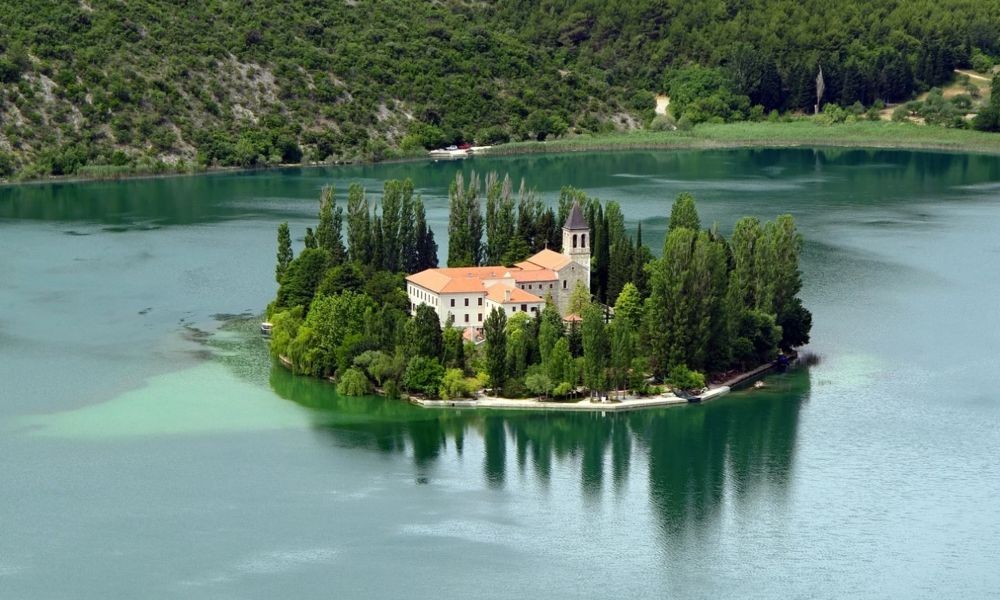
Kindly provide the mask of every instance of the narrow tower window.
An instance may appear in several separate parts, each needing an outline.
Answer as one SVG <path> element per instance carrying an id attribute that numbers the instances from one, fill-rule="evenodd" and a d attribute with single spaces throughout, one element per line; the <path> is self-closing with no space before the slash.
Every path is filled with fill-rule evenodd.
<path id="1" fill-rule="evenodd" d="M 572 246 L 574 249 L 577 248 L 577 234 L 573 234 L 572 242 Z"/>
<path id="2" fill-rule="evenodd" d="M 586 248 L 586 234 L 581 234 L 581 248 Z"/>

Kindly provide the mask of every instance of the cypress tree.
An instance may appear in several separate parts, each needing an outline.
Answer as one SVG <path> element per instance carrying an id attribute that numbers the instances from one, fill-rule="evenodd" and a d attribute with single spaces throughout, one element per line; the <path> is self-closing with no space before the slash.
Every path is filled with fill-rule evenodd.
<path id="1" fill-rule="evenodd" d="M 407 179 L 402 182 L 402 193 L 400 209 L 400 217 L 398 237 L 399 241 L 399 255 L 397 260 L 400 270 L 409 273 L 417 272 L 417 247 L 415 221 L 415 213 L 413 193 L 413 185 L 411 179 Z"/>
<path id="2" fill-rule="evenodd" d="M 336 205 L 334 191 L 331 186 L 324 186 L 321 193 L 319 221 L 315 236 L 318 247 L 326 249 L 330 253 L 332 265 L 342 264 L 346 259 L 346 251 L 342 239 L 343 217 L 343 210 Z"/>
<path id="3" fill-rule="evenodd" d="M 415 235 L 416 239 L 415 260 L 413 272 L 418 272 L 430 268 L 437 267 L 438 261 L 437 255 L 438 249 L 433 232 L 428 226 L 426 222 L 425 209 L 422 200 L 418 197 L 414 204 Z"/>
<path id="4" fill-rule="evenodd" d="M 481 263 L 483 221 L 479 200 L 479 179 L 474 171 L 471 175 L 469 185 L 465 187 L 463 174 L 459 172 L 449 188 L 449 240 L 448 267 L 476 266 Z"/>
<path id="5" fill-rule="evenodd" d="M 367 198 L 363 187 L 359 183 L 354 183 L 349 187 L 348 194 L 347 223 L 347 238 L 351 260 L 364 265 L 369 264 L 372 256 L 371 239 L 371 220 Z"/>
<path id="6" fill-rule="evenodd" d="M 485 339 L 487 371 L 494 394 L 498 394 L 502 389 L 506 381 L 506 357 L 507 351 L 506 326 L 507 318 L 502 309 L 498 307 L 493 309 L 488 316 L 484 324 L 484 335 Z"/>
<path id="7" fill-rule="evenodd" d="M 307 226 L 306 232 L 304 238 L 304 245 L 306 249 L 317 249 L 317 241 L 312 228 Z"/>
<path id="8" fill-rule="evenodd" d="M 289 227 L 287 222 L 283 222 L 278 226 L 277 241 L 277 252 L 276 281 L 280 284 L 283 276 L 294 257 L 291 242 Z"/>
<path id="9" fill-rule="evenodd" d="M 403 184 L 398 180 L 389 180 L 385 182 L 382 203 L 381 236 L 382 252 L 382 264 L 384 269 L 394 272 L 400 270 L 399 260 L 400 254 L 400 230 L 403 196 Z"/>
<path id="10" fill-rule="evenodd" d="M 378 213 L 378 206 L 376 204 L 372 221 L 371 236 L 371 265 L 373 269 L 380 270 L 385 269 L 385 246 L 383 242 L 383 231 L 382 220 Z"/>
<path id="11" fill-rule="evenodd" d="M 584 362 L 584 383 L 589 389 L 592 397 L 606 387 L 605 370 L 608 354 L 608 346 L 605 332 L 604 313 L 596 304 L 591 303 L 584 310 L 581 330 Z"/>

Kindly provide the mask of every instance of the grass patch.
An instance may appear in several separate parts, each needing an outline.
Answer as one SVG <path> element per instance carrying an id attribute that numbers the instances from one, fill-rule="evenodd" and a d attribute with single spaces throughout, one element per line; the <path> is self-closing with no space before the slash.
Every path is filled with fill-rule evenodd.
<path id="1" fill-rule="evenodd" d="M 808 118 L 789 122 L 743 122 L 723 124 L 700 124 L 688 131 L 674 131 L 658 132 L 648 131 L 618 132 L 600 135 L 584 135 L 543 142 L 520 142 L 501 145 L 490 150 L 488 154 L 499 155 L 524 153 L 663 148 L 720 148 L 822 146 L 871 148 L 923 149 L 992 154 L 1000 154 L 1000 134 L 905 123 L 862 121 L 821 126 Z"/>

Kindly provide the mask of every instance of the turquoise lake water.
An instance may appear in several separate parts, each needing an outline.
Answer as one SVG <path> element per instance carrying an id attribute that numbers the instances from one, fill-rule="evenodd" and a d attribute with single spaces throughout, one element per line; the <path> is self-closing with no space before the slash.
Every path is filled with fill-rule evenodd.
<path id="1" fill-rule="evenodd" d="M 257 172 L 115 182 L 57 183 L 0 188 L 0 598 L 444 598 L 463 597 L 892 598 L 992 597 L 1000 591 L 1000 397 L 1000 158 L 957 154 L 797 149 L 595 153 Z M 552 201 L 564 183 L 622 203 L 630 229 L 641 220 L 645 239 L 655 251 L 661 246 L 671 199 L 682 190 L 695 193 L 704 224 L 718 221 L 726 231 L 740 215 L 794 214 L 805 237 L 803 298 L 815 315 L 811 352 L 823 357 L 817 366 L 770 378 L 764 390 L 739 392 L 709 404 L 616 415 L 430 411 L 376 398 L 339 398 L 330 386 L 273 368 L 253 319 L 272 297 L 276 225 L 289 220 L 297 246 L 315 216 L 320 186 L 363 182 L 374 197 L 387 178 L 412 177 L 444 251 L 448 183 L 458 170 L 511 172 Z"/>

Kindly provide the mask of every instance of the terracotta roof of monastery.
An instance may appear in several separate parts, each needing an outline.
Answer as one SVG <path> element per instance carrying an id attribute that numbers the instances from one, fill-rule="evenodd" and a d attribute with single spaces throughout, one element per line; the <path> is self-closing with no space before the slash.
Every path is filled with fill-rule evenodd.
<path id="1" fill-rule="evenodd" d="M 527 262 L 542 268 L 557 271 L 571 262 L 570 256 L 548 249 L 544 249 L 527 259 Z"/>
<path id="2" fill-rule="evenodd" d="M 534 303 L 543 301 L 541 298 L 518 288 L 505 285 L 501 283 L 497 283 L 487 288 L 487 298 L 499 304 L 522 303 Z M 506 296 L 508 291 L 510 295 L 508 300 Z"/>
<path id="3" fill-rule="evenodd" d="M 499 279 L 510 277 L 508 268 L 496 266 L 477 267 L 439 268 L 429 269 L 407 276 L 406 280 L 436 293 L 472 293 L 484 291 L 484 279 Z"/>
<path id="4" fill-rule="evenodd" d="M 542 281 L 547 282 L 556 280 L 557 276 L 555 272 L 549 269 L 543 269 L 537 268 L 534 270 L 511 270 L 510 274 L 516 282 L 537 282 Z"/>

